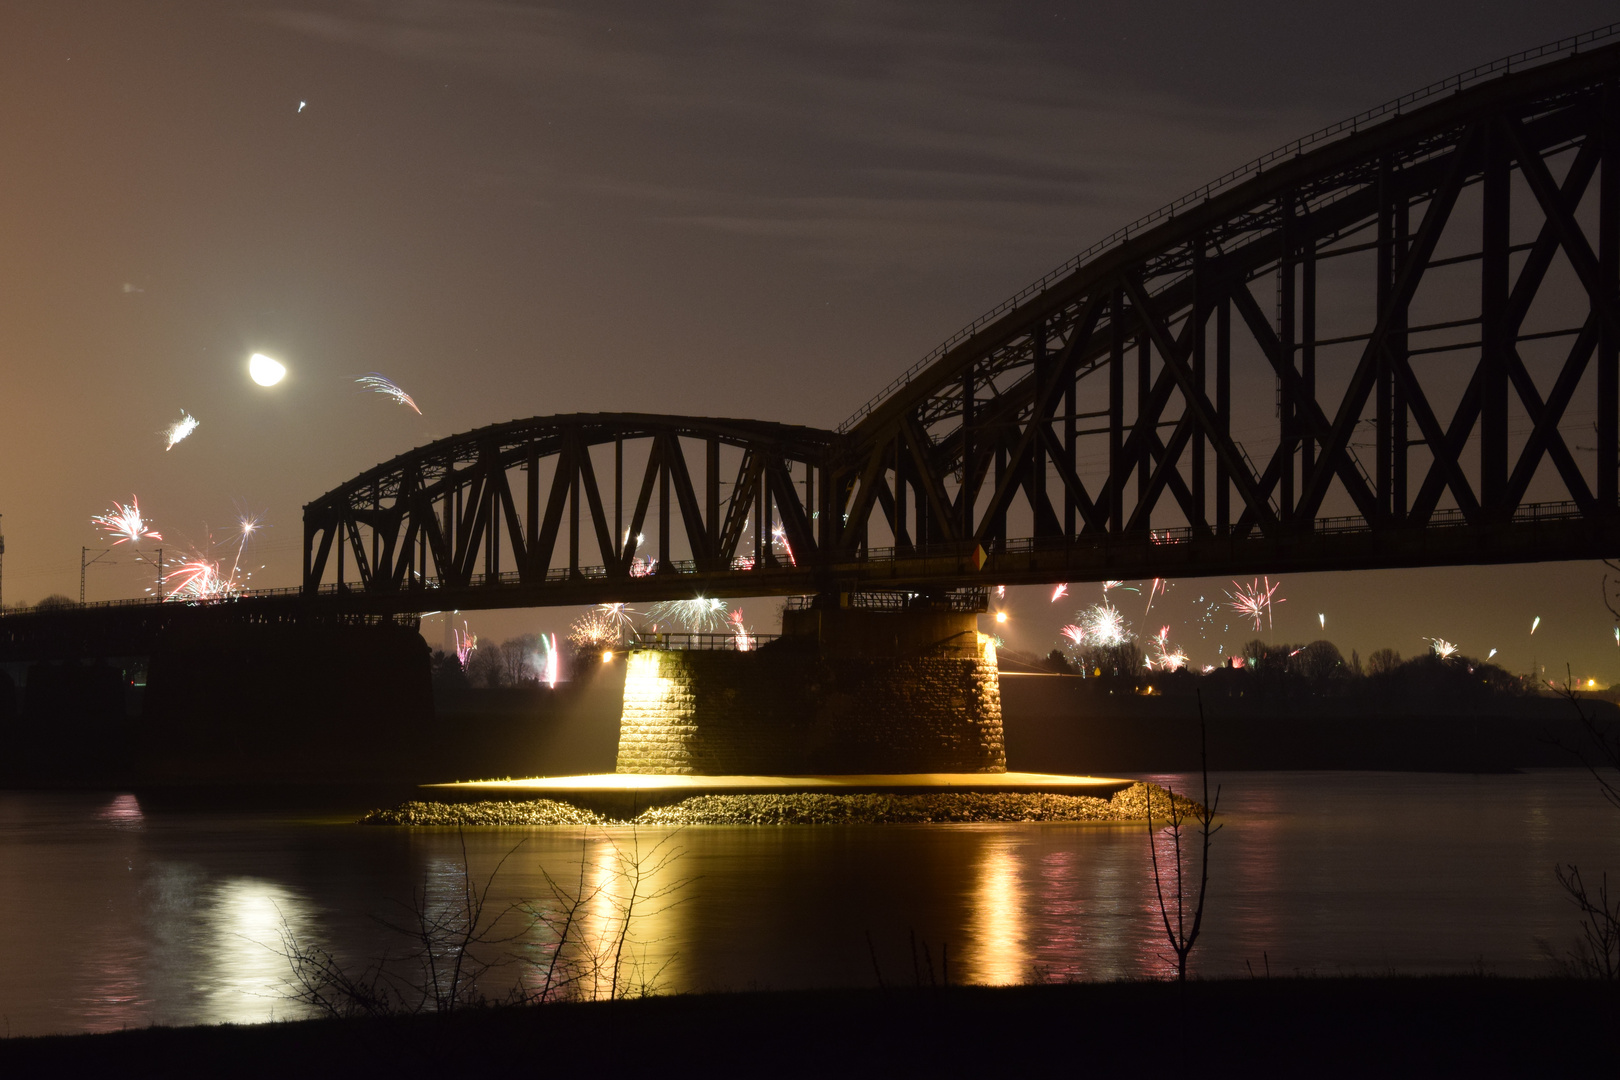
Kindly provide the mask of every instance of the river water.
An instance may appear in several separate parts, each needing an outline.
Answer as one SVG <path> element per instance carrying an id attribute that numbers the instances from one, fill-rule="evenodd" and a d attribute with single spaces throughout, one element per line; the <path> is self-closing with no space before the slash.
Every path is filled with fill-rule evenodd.
<path id="1" fill-rule="evenodd" d="M 14 1035 L 115 1029 L 161 1023 L 255 1022 L 304 1014 L 287 996 L 283 933 L 332 950 L 346 965 L 402 950 L 402 940 L 378 920 L 408 919 L 413 895 L 426 894 L 430 909 L 461 886 L 463 854 L 475 882 L 494 874 L 489 910 L 550 895 L 546 877 L 596 893 L 588 913 L 604 928 L 615 920 L 611 896 L 625 894 L 615 852 L 676 854 L 641 890 L 668 894 L 640 904 L 622 965 L 667 991 L 912 983 L 948 962 L 953 983 L 1160 977 L 1168 970 L 1144 829 L 1055 824 L 755 828 L 414 830 L 352 826 L 350 807 L 320 811 L 164 804 L 132 793 L 0 792 L 0 1030 Z M 1561 860 L 1620 873 L 1620 814 L 1603 803 L 1589 774 L 1572 768 L 1505 775 L 1244 772 L 1219 776 L 1223 828 L 1214 839 L 1207 913 L 1191 967 L 1206 978 L 1271 973 L 1550 973 L 1547 945 L 1562 953 L 1576 933 L 1577 920 L 1552 875 Z M 493 995 L 536 969 L 519 963 L 497 969 L 483 987 Z M 539 930 L 501 950 L 539 956 Z M 1186 790 L 1187 776 L 1152 776 Z"/>

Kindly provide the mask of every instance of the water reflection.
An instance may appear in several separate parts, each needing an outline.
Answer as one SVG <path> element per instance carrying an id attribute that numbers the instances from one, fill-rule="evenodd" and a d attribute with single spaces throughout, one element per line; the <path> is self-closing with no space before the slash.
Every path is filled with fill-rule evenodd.
<path id="1" fill-rule="evenodd" d="M 316 924 L 308 901 L 284 886 L 258 878 L 240 877 L 223 880 L 211 886 L 200 918 L 206 929 L 206 947 L 193 960 L 198 984 L 204 995 L 202 1008 L 219 1022 L 250 1023 L 305 1014 L 286 998 L 291 971 L 286 952 L 286 934 L 310 942 Z"/>
<path id="2" fill-rule="evenodd" d="M 130 793 L 123 793 L 116 796 L 98 811 L 97 816 L 104 823 L 115 828 L 140 828 L 144 826 L 145 818 L 137 797 Z"/>
<path id="3" fill-rule="evenodd" d="M 489 913 L 552 896 L 548 878 L 586 896 L 580 940 L 585 955 L 602 958 L 584 990 L 604 997 L 612 987 L 610 956 L 620 959 L 621 988 L 658 976 L 665 991 L 911 983 L 913 938 L 935 963 L 947 943 L 955 982 L 1164 977 L 1170 953 L 1158 912 L 1145 830 L 1067 825 L 476 830 L 458 834 L 309 823 L 274 814 L 168 809 L 130 795 L 0 793 L 0 1009 L 15 1034 L 222 1021 L 246 1022 L 296 1015 L 281 990 L 289 969 L 278 953 L 282 925 L 352 964 L 403 952 L 403 941 L 375 918 L 408 919 L 412 902 L 455 903 L 469 881 L 480 888 L 505 857 L 488 896 Z M 1268 956 L 1272 971 L 1464 972 L 1479 964 L 1505 975 L 1548 973 L 1537 939 L 1566 943 L 1576 926 L 1550 871 L 1554 862 L 1620 868 L 1620 843 L 1586 773 L 1561 770 L 1490 778 L 1383 774 L 1245 774 L 1226 778 L 1222 832 L 1214 840 L 1208 909 L 1191 968 L 1201 976 L 1243 976 Z M 544 972 L 555 937 L 515 917 L 503 928 L 525 934 L 506 947 L 525 961 L 496 968 L 479 989 L 492 998 Z M 638 899 L 621 954 L 617 946 L 631 892 L 622 857 L 667 840 L 686 854 L 646 876 L 639 897 L 692 880 L 655 903 Z"/>
<path id="4" fill-rule="evenodd" d="M 1014 850 L 1016 842 L 1009 838 L 986 843 L 979 851 L 975 875 L 976 879 L 962 975 L 966 981 L 991 984 L 1007 984 L 1027 981 L 1031 975 L 1031 956 L 1027 949 L 1024 910 L 1024 888 L 1021 879 L 1022 861 Z"/>

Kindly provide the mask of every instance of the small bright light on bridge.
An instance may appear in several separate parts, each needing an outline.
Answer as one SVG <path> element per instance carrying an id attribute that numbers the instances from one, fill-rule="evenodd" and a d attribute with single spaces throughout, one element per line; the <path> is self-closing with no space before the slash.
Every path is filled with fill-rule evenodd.
<path id="1" fill-rule="evenodd" d="M 998 611 L 995 615 L 995 621 L 999 624 L 1003 624 L 1007 622 L 1008 617 L 1006 611 Z"/>
<path id="2" fill-rule="evenodd" d="M 610 649 L 602 653 L 602 663 L 610 663 L 613 658 L 613 653 Z"/>
<path id="3" fill-rule="evenodd" d="M 286 374 L 286 367 L 278 361 L 259 353 L 255 353 L 249 358 L 249 376 L 259 385 L 268 387 L 279 383 Z"/>

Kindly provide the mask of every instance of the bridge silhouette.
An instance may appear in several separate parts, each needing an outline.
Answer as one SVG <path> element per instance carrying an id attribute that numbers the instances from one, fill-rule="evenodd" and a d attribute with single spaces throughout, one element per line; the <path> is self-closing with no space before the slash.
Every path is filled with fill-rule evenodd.
<path id="1" fill-rule="evenodd" d="M 1296 141 L 1119 230 L 964 328 L 832 430 L 750 420 L 616 413 L 563 415 L 511 421 L 439 440 L 374 467 L 305 506 L 302 585 L 234 604 L 269 614 L 295 603 L 359 617 L 430 611 L 897 589 L 926 592 L 999 584 L 1477 564 L 1606 557 L 1620 552 L 1620 80 L 1619 25 L 1480 66 Z M 1589 447 L 1570 443 L 1575 402 L 1593 406 Z"/>
<path id="2" fill-rule="evenodd" d="M 1298 141 L 1123 229 L 966 327 L 833 431 L 745 420 L 626 414 L 566 415 L 515 421 L 440 440 L 378 466 L 305 506 L 304 595 L 331 595 L 347 610 L 376 613 L 886 589 L 939 590 L 974 585 L 1597 558 L 1620 551 L 1620 304 L 1620 45 L 1597 45 L 1615 27 L 1477 68 Z M 1595 402 L 1593 447 L 1572 446 L 1561 426 L 1575 400 Z"/>

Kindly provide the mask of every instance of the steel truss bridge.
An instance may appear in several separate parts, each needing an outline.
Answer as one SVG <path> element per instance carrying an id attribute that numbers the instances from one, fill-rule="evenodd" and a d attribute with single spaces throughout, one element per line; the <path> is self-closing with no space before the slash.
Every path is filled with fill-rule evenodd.
<path id="1" fill-rule="evenodd" d="M 632 414 L 577 414 L 513 421 L 441 440 L 378 466 L 305 506 L 304 597 L 335 594 L 356 614 L 901 588 L 923 591 L 998 584 L 1599 558 L 1620 552 L 1620 47 L 1612 27 L 1475 69 L 1288 146 L 1121 231 L 970 325 L 833 431 L 756 421 Z"/>

